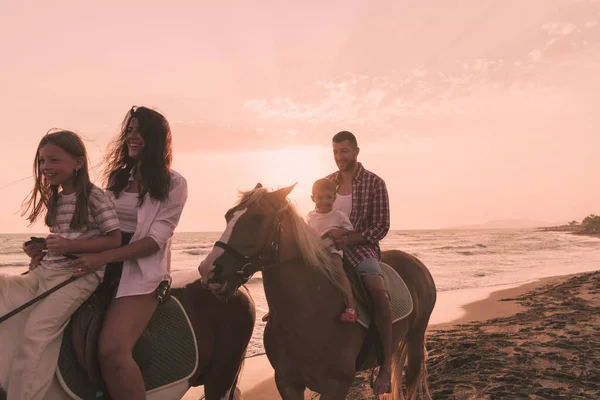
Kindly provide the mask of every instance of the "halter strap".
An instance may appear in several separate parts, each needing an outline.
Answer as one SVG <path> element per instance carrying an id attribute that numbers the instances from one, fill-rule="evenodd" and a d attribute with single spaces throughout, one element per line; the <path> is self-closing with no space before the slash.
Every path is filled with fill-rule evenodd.
<path id="1" fill-rule="evenodd" d="M 230 254 L 240 261 L 244 263 L 248 263 L 250 262 L 250 258 L 251 257 L 242 255 L 241 253 L 226 243 L 221 241 L 216 241 L 215 244 L 216 247 L 219 247 L 226 251 L 226 252 Z"/>

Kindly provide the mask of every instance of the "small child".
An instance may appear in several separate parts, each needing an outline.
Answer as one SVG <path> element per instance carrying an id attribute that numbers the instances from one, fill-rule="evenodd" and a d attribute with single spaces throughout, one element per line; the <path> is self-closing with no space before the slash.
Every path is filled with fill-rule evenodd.
<path id="1" fill-rule="evenodd" d="M 315 204 L 315 210 L 309 212 L 306 218 L 307 224 L 322 237 L 330 250 L 333 264 L 339 269 L 341 280 L 344 290 L 344 296 L 346 308 L 340 319 L 345 322 L 356 322 L 358 318 L 358 314 L 352 293 L 351 285 L 343 269 L 343 252 L 334 245 L 332 234 L 341 229 L 348 231 L 354 229 L 347 215 L 341 211 L 332 208 L 336 197 L 336 186 L 331 180 L 323 178 L 316 181 L 313 185 L 311 198 Z"/>
<path id="2" fill-rule="evenodd" d="M 20 338 L 21 342 L 12 344 L 18 347 L 9 372 L 7 392 L 8 400 L 43 398 L 52 381 L 59 355 L 63 331 L 70 317 L 98 286 L 103 272 L 82 268 L 74 270 L 71 260 L 64 254 L 95 253 L 121 246 L 121 237 L 118 218 L 112 203 L 102 190 L 94 186 L 90 181 L 86 149 L 81 139 L 74 133 L 67 131 L 55 131 L 44 136 L 38 145 L 34 163 L 35 186 L 25 206 L 24 213 L 32 224 L 45 214 L 45 222 L 51 233 L 42 244 L 28 244 L 23 248 L 32 259 L 29 274 L 18 277 L 20 285 L 2 296 L 5 301 L 12 302 L 24 292 L 31 299 L 75 275 L 82 275 L 21 313 L 27 316 Z M 40 246 L 49 252 L 42 258 Z M 21 304 L 8 304 L 14 307 Z"/>

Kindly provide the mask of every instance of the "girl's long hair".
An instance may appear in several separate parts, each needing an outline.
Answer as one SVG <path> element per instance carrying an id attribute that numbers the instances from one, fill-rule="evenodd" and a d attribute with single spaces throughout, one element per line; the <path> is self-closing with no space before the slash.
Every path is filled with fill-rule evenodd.
<path id="1" fill-rule="evenodd" d="M 74 158 L 83 158 L 83 165 L 74 175 L 74 182 L 76 198 L 76 207 L 70 225 L 73 230 L 88 226 L 88 215 L 89 197 L 93 186 L 90 180 L 88 167 L 89 163 L 85 146 L 80 137 L 75 133 L 65 130 L 49 131 L 41 140 L 36 151 L 33 167 L 33 173 L 35 181 L 34 187 L 29 196 L 24 202 L 22 216 L 27 215 L 27 219 L 31 224 L 35 223 L 40 216 L 45 213 L 45 225 L 50 227 L 56 224 L 58 196 L 58 185 L 50 185 L 40 168 L 39 157 L 39 150 L 47 144 L 52 144 L 59 147 Z"/>
<path id="2" fill-rule="evenodd" d="M 169 123 L 163 115 L 149 108 L 133 106 L 128 112 L 123 121 L 120 134 L 110 145 L 108 154 L 104 161 L 105 165 L 105 177 L 107 190 L 111 190 L 118 199 L 123 190 L 127 188 L 132 170 L 137 166 L 140 170 L 141 180 L 139 186 L 138 204 L 142 205 L 144 197 L 147 193 L 156 201 L 163 201 L 167 199 L 170 187 L 170 169 L 172 160 L 171 133 Z M 139 162 L 128 155 L 128 149 L 126 141 L 129 126 L 133 118 L 137 119 L 139 131 L 145 143 L 141 151 Z"/>

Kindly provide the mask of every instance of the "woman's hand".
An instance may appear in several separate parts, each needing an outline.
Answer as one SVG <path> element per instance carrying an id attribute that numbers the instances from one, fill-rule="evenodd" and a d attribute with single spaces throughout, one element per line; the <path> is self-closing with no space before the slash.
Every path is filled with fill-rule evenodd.
<path id="1" fill-rule="evenodd" d="M 63 254 L 71 252 L 70 247 L 72 240 L 66 239 L 59 236 L 53 235 L 49 235 L 46 240 L 46 246 L 48 250 L 54 254 Z"/>
<path id="2" fill-rule="evenodd" d="M 103 253 L 89 253 L 78 255 L 77 259 L 72 261 L 69 266 L 74 269 L 73 276 L 81 276 L 93 272 L 107 264 L 107 261 Z"/>

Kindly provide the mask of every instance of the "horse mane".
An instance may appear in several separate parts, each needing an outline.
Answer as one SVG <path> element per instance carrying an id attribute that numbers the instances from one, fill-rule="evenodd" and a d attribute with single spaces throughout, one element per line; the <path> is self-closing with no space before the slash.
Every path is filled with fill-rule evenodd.
<path id="1" fill-rule="evenodd" d="M 332 261 L 330 252 L 316 232 L 310 227 L 300 215 L 294 206 L 288 198 L 286 203 L 278 212 L 288 219 L 291 224 L 291 232 L 306 264 L 315 271 L 325 276 L 336 287 L 343 292 L 343 288 L 341 281 L 340 273 Z M 236 205 L 236 208 L 245 207 L 254 204 L 258 204 L 269 191 L 264 188 L 256 188 L 252 190 L 244 192 L 240 192 L 240 199 Z"/>

